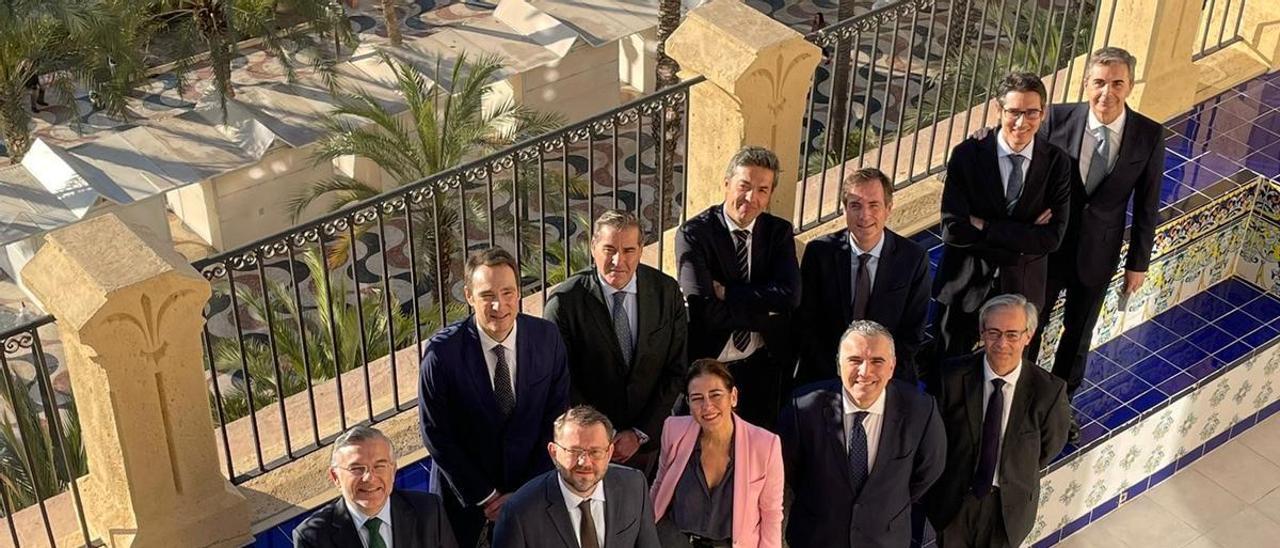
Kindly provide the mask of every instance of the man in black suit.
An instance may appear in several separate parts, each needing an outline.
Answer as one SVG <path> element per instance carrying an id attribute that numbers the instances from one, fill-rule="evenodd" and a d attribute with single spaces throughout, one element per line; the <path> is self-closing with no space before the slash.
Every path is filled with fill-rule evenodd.
<path id="1" fill-rule="evenodd" d="M 1014 293 L 1026 295 L 1038 307 L 1043 304 L 1048 263 L 1047 255 L 1059 247 L 1066 229 L 1070 205 L 1070 181 L 1074 166 L 1065 152 L 1050 143 L 1034 139 L 1046 106 L 1046 90 L 1038 77 L 1029 73 L 1014 73 L 1006 76 L 997 89 L 1001 112 L 1001 129 L 981 140 L 967 139 L 954 148 L 948 163 L 941 204 L 942 236 L 945 245 L 933 286 L 934 297 L 940 305 L 934 328 L 934 338 L 941 358 L 970 353 L 978 339 L 976 310 L 991 295 Z"/>
<path id="2" fill-rule="evenodd" d="M 776 155 L 763 147 L 749 146 L 738 151 L 730 161 L 724 178 L 725 200 L 687 220 L 675 240 L 679 281 L 689 308 L 689 359 L 715 358 L 729 366 L 740 391 L 739 415 L 749 422 L 772 429 L 786 388 L 784 383 L 793 377 L 794 361 L 790 322 L 800 298 L 800 277 L 791 222 L 765 212 L 776 183 L 779 165 Z"/>
<path id="3" fill-rule="evenodd" d="M 508 252 L 496 247 L 473 254 L 466 263 L 464 293 L 475 314 L 443 329 L 430 339 L 422 362 L 419 405 L 423 441 L 433 460 L 430 487 L 443 496 L 445 509 L 461 545 L 474 547 L 486 523 L 495 521 L 501 508 L 512 492 L 531 478 L 553 467 L 543 448 L 552 439 L 551 422 L 568 407 L 569 381 L 565 349 L 555 323 L 518 313 L 520 295 L 516 262 Z"/>
<path id="4" fill-rule="evenodd" d="M 431 493 L 393 490 L 396 468 L 396 461 L 389 441 L 382 432 L 370 426 L 355 426 L 334 440 L 329 471 L 330 481 L 340 490 L 341 498 L 319 509 L 294 530 L 293 541 L 296 548 L 387 548 L 389 540 L 395 548 L 458 548 L 450 524 L 445 518 L 439 497 Z"/>
<path id="5" fill-rule="evenodd" d="M 842 197 L 845 209 L 846 228 L 814 240 L 806 246 L 801 264 L 802 296 L 796 327 L 801 346 L 796 386 L 830 378 L 841 336 L 853 320 L 876 321 L 892 333 L 895 350 L 894 376 L 914 383 L 916 379 L 915 354 L 924 336 L 929 294 L 927 252 L 918 244 L 885 228 L 893 206 L 893 186 L 888 176 L 876 168 L 863 168 L 849 175 L 842 183 Z"/>
<path id="6" fill-rule="evenodd" d="M 911 508 L 942 473 L 946 461 L 944 429 L 933 398 L 920 392 L 913 384 L 894 378 L 895 361 L 894 338 L 886 328 L 872 321 L 854 321 L 839 340 L 838 377 L 801 390 L 784 410 L 779 425 L 787 481 L 794 495 L 786 534 L 790 547 L 906 547 L 911 541 Z"/>
<path id="7" fill-rule="evenodd" d="M 614 443 L 613 461 L 648 471 L 654 462 L 662 426 L 679 394 L 686 369 L 687 314 L 678 283 L 660 271 L 640 263 L 644 238 L 638 217 L 622 210 L 607 210 L 596 219 L 590 244 L 595 267 L 578 273 L 555 288 L 547 300 L 543 316 L 558 325 L 569 355 L 572 403 L 591 405 L 605 414 L 619 431 Z"/>
<path id="8" fill-rule="evenodd" d="M 556 419 L 554 424 L 555 440 L 546 446 L 557 469 L 532 479 L 517 491 L 502 509 L 494 534 L 494 548 L 660 548 L 646 481 L 639 471 L 610 463 L 615 432 L 607 417 L 589 406 L 577 406 Z"/>
<path id="9" fill-rule="evenodd" d="M 972 547 L 1018 547 L 1033 527 L 1039 499 L 1040 473 L 1064 448 L 1071 418 L 1064 382 L 1024 359 L 1024 352 L 1037 325 L 1036 307 L 1018 294 L 996 296 L 983 305 L 979 313 L 984 351 L 944 361 L 938 384 L 932 387 L 938 402 L 947 437 L 946 471 L 925 497 L 925 508 L 938 536 L 939 548 Z"/>
<path id="10" fill-rule="evenodd" d="M 1124 49 L 1109 46 L 1091 54 L 1084 80 L 1086 103 L 1055 104 L 1040 131 L 1045 140 L 1065 150 L 1077 169 L 1073 169 L 1071 212 L 1062 246 L 1050 256 L 1046 298 L 1040 325 L 1044 326 L 1060 291 L 1066 291 L 1063 319 L 1064 331 L 1055 351 L 1053 373 L 1066 381 L 1069 398 L 1082 384 L 1093 332 L 1111 280 L 1116 271 L 1125 232 L 1127 204 L 1132 201 L 1132 224 L 1129 247 L 1124 265 L 1123 296 L 1130 296 L 1142 286 L 1151 259 L 1165 151 L 1162 125 L 1125 106 L 1125 100 L 1132 89 L 1136 59 Z M 1078 439 L 1078 424 L 1072 419 L 1072 439 Z M 1033 355 L 1040 347 L 1039 332 L 1031 347 Z"/>

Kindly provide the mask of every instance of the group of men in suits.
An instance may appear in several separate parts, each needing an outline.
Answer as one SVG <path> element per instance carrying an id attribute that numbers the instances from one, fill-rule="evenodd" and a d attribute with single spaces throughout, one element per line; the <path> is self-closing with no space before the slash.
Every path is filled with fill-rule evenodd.
<path id="1" fill-rule="evenodd" d="M 640 263 L 645 236 L 638 218 L 624 211 L 609 210 L 593 222 L 590 266 L 552 290 L 542 319 L 520 313 L 517 262 L 499 247 L 478 252 L 465 263 L 464 295 L 475 314 L 434 334 L 422 359 L 419 409 L 423 441 L 433 458 L 432 485 L 460 545 L 578 547 L 657 546 L 643 476 L 652 473 L 664 418 L 680 410 L 683 375 L 692 359 L 714 358 L 725 364 L 739 387 L 739 416 L 782 435 L 787 482 L 794 494 L 787 535 L 790 546 L 905 546 L 913 536 L 913 516 L 928 515 L 943 546 L 1018 546 L 1029 532 L 1037 509 L 1039 473 L 1075 432 L 1068 399 L 1079 385 L 1092 331 L 1121 249 L 1127 203 L 1134 208 L 1122 292 L 1137 291 L 1149 262 L 1163 153 L 1159 125 L 1124 106 L 1136 63 L 1124 49 L 1102 48 L 1086 63 L 1085 103 L 1047 108 L 1047 92 L 1034 74 L 1010 73 L 997 88 L 1001 125 L 956 145 L 949 159 L 941 206 L 944 251 L 931 287 L 926 250 L 887 228 L 895 194 L 889 176 L 873 168 L 858 170 L 841 183 L 846 228 L 811 242 L 798 262 L 792 224 L 767 212 L 779 171 L 777 156 L 762 147 L 746 146 L 732 157 L 724 175 L 724 201 L 688 219 L 676 235 L 677 278 Z M 1043 324 L 1064 289 L 1064 332 L 1051 375 L 1034 365 Z M 327 514 L 366 524 L 346 502 Z M 331 470 L 334 479 L 375 468 L 344 464 Z M 931 343 L 925 332 L 930 296 L 938 305 Z M 400 523 L 393 495 L 389 521 Z"/>

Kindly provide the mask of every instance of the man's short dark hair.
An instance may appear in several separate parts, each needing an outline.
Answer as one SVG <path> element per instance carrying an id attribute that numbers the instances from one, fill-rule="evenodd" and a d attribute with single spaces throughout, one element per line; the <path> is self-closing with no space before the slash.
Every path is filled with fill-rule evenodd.
<path id="1" fill-rule="evenodd" d="M 513 256 L 501 247 L 493 246 L 470 255 L 466 261 L 464 273 L 465 278 L 464 287 L 470 289 L 472 282 L 472 277 L 475 270 L 483 265 L 491 268 L 499 266 L 508 266 L 516 276 L 518 284 L 520 270 Z"/>
<path id="2" fill-rule="evenodd" d="M 611 441 L 616 433 L 613 425 L 607 416 L 589 405 L 579 405 L 571 408 L 555 419 L 553 426 L 553 438 L 557 437 L 561 430 L 570 423 L 583 428 L 598 424 L 605 428 L 608 437 Z"/>
<path id="3" fill-rule="evenodd" d="M 774 152 L 764 147 L 749 145 L 740 149 L 730 160 L 726 169 L 724 178 L 727 180 L 731 178 L 735 169 L 739 167 L 758 167 L 770 170 L 774 176 L 773 183 L 776 187 L 779 168 L 779 160 Z"/>
<path id="4" fill-rule="evenodd" d="M 1005 96 L 1010 92 L 1036 92 L 1040 98 L 1041 109 L 1047 104 L 1047 89 L 1038 75 L 1028 72 L 1012 72 L 1005 76 L 997 87 L 997 98 L 1001 106 L 1004 106 Z"/>
<path id="5" fill-rule="evenodd" d="M 382 441 L 386 443 L 391 450 L 392 459 L 394 462 L 394 449 L 388 437 L 382 432 L 374 427 L 366 425 L 357 425 L 340 434 L 334 441 L 332 445 L 331 456 L 331 467 L 336 466 L 338 453 L 342 448 L 370 441 Z"/>
<path id="6" fill-rule="evenodd" d="M 1122 48 L 1111 46 L 1098 49 L 1091 54 L 1085 65 L 1084 78 L 1088 78 L 1089 70 L 1096 65 L 1102 65 L 1107 66 L 1115 64 L 1124 64 L 1128 70 L 1130 85 L 1136 78 L 1136 67 L 1137 61 L 1136 57 L 1126 50 Z"/>
<path id="7" fill-rule="evenodd" d="M 846 201 L 849 194 L 856 185 L 863 184 L 872 181 L 878 181 L 883 190 L 886 205 L 892 205 L 894 188 L 891 180 L 888 175 L 876 168 L 872 167 L 866 167 L 855 171 L 847 176 L 842 183 L 842 201 Z"/>

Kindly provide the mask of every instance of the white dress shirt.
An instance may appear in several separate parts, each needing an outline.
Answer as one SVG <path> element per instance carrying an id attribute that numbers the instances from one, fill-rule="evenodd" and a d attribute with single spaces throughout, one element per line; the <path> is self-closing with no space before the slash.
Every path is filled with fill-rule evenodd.
<path id="1" fill-rule="evenodd" d="M 518 321 L 513 324 L 511 331 L 502 342 L 493 340 L 477 323 L 476 327 L 479 334 L 482 352 L 486 363 L 489 376 L 492 385 L 494 381 L 497 362 L 497 358 L 492 350 L 496 345 L 503 348 L 510 374 L 512 393 L 518 399 L 515 388 L 516 384 L 517 366 L 516 338 L 518 325 Z"/>
<path id="2" fill-rule="evenodd" d="M 885 238 L 885 234 L 883 230 L 878 243 L 869 250 L 865 250 L 861 249 L 851 235 L 847 235 L 851 248 L 851 295 L 856 295 L 856 287 L 858 272 L 859 256 L 865 253 L 870 255 L 867 264 L 870 288 L 874 288 L 876 274 L 878 269 L 878 264 L 884 244 Z"/>
<path id="3" fill-rule="evenodd" d="M 581 511 L 578 506 L 585 500 L 590 499 L 591 513 L 599 546 L 605 547 L 605 529 L 606 525 L 604 509 L 605 500 L 604 479 L 597 483 L 593 492 L 589 497 L 581 497 L 573 493 L 561 476 L 557 474 L 558 483 L 567 508 L 572 529 L 579 546 L 581 546 Z"/>
<path id="4" fill-rule="evenodd" d="M 1034 138 L 1020 151 L 1014 152 L 1006 141 L 1002 130 L 997 133 L 997 145 L 998 165 L 1000 173 L 1003 194 L 1007 195 L 1009 178 L 1013 165 L 1008 156 L 1016 155 L 1026 158 L 1022 161 L 1021 168 L 1025 188 L 1026 177 L 1032 158 L 1032 154 L 1034 146 Z"/>
<path id="5" fill-rule="evenodd" d="M 634 272 L 628 284 L 621 289 L 617 289 L 609 284 L 597 272 L 597 277 L 602 289 L 605 302 L 611 318 L 614 312 L 614 294 L 624 291 L 623 305 L 628 321 L 632 336 L 633 342 L 637 341 L 638 326 L 637 311 L 637 276 Z"/>
<path id="6" fill-rule="evenodd" d="M 1109 132 L 1109 142 L 1107 159 L 1108 165 L 1108 174 L 1115 165 L 1127 115 L 1124 109 L 1115 120 L 1108 124 L 1103 124 L 1090 109 L 1088 113 L 1086 128 L 1082 135 L 1079 164 L 1081 177 L 1081 181 L 1087 180 L 1097 142 L 1096 134 L 1099 127 L 1106 126 Z"/>
<path id="7" fill-rule="evenodd" d="M 757 332 L 751 332 L 749 344 L 745 350 L 740 351 L 734 346 L 732 336 L 729 337 L 718 358 L 722 362 L 729 362 L 744 359 L 750 356 L 759 349 L 764 347 L 763 336 Z M 736 230 L 745 230 L 752 234 L 756 220 L 745 226 L 740 226 L 733 221 L 722 208 L 722 216 L 725 224 L 730 233 L 730 237 L 736 253 L 737 240 L 732 233 Z M 748 280 L 752 269 L 752 237 L 748 236 L 746 245 L 748 269 Z"/>
<path id="8" fill-rule="evenodd" d="M 869 408 L 863 409 L 857 406 L 846 389 L 842 389 L 843 399 L 843 427 L 847 452 L 851 437 L 851 433 L 854 423 L 854 414 L 858 412 L 868 412 L 861 423 L 866 434 L 867 441 L 868 471 L 873 469 L 877 454 L 887 395 L 887 391 L 883 392 Z"/>
<path id="9" fill-rule="evenodd" d="M 985 417 L 986 409 L 992 393 L 992 385 L 991 381 L 997 378 L 1001 379 L 1005 382 L 1001 387 L 1003 398 L 1003 409 L 1000 430 L 1000 446 L 997 451 L 997 463 L 999 463 L 1004 438 L 1009 419 L 1012 402 L 1022 367 L 1021 363 L 1012 371 L 1006 375 L 1000 376 L 995 373 L 985 355 L 983 361 L 983 393 L 982 400 L 983 416 Z M 1000 466 L 997 465 L 993 480 L 993 486 L 999 487 L 1000 483 Z"/>
<path id="10" fill-rule="evenodd" d="M 348 511 L 353 521 L 360 540 L 364 548 L 370 548 L 369 532 L 365 528 L 365 524 L 371 517 L 365 515 L 357 508 L 344 499 Z M 379 532 L 386 548 L 394 548 L 392 535 L 391 522 L 391 502 L 389 497 L 379 512 L 375 517 L 381 519 L 381 524 L 379 528 Z"/>

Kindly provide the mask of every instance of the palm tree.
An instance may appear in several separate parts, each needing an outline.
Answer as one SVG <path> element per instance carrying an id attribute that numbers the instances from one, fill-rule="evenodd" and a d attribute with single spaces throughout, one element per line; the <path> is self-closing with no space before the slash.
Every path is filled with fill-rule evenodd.
<path id="1" fill-rule="evenodd" d="M 666 41 L 681 23 L 682 0 L 659 0 L 655 76 L 655 90 L 661 90 L 679 83 L 678 72 L 680 68 L 678 63 L 665 52 Z M 660 184 L 665 196 L 674 197 L 674 158 L 681 129 L 680 124 L 681 119 L 679 111 L 673 107 L 666 107 L 654 115 L 651 125 L 651 131 L 655 141 L 662 147 L 662 154 L 666 160 L 662 165 Z M 667 203 L 660 204 L 658 226 L 662 226 L 668 220 L 669 212 Z M 665 132 L 662 131 L 662 120 L 665 120 Z"/>
<path id="2" fill-rule="evenodd" d="M 238 42 L 253 37 L 261 38 L 265 47 L 282 63 L 290 78 L 295 74 L 291 53 L 305 48 L 318 53 L 314 66 L 322 70 L 331 65 L 341 46 L 354 47 L 355 37 L 346 18 L 343 6 L 336 0 L 151 0 L 156 20 L 165 23 L 173 33 L 172 43 L 176 48 L 179 88 L 183 87 L 184 77 L 195 67 L 199 54 L 207 53 L 214 77 L 216 91 L 225 110 L 225 99 L 235 95 L 231 75 L 231 64 L 239 53 Z M 330 52 L 325 35 L 334 37 L 334 49 Z"/>
<path id="3" fill-rule="evenodd" d="M 26 98 L 31 86 L 43 81 L 56 91 L 50 98 L 75 108 L 75 85 L 81 85 L 92 91 L 96 101 L 108 115 L 121 116 L 126 114 L 125 100 L 128 92 L 144 75 L 141 41 L 145 38 L 142 21 L 134 10 L 122 9 L 129 5 L 128 0 L 8 0 L 0 4 L 0 135 L 13 162 L 20 162 L 32 143 L 30 102 Z"/>
<path id="4" fill-rule="evenodd" d="M 0 393 L 0 403 L 6 404 L 7 418 L 0 423 L 0 487 L 14 512 L 60 493 L 67 488 L 71 480 L 87 474 L 87 458 L 84 451 L 76 406 L 73 399 L 65 409 L 54 417 L 42 416 L 41 409 L 26 395 L 27 384 L 14 374 L 5 372 Z M 51 420 L 58 420 L 61 439 L 57 439 Z"/>
<path id="5" fill-rule="evenodd" d="M 380 0 L 382 10 L 384 14 L 385 24 L 387 31 L 387 35 L 390 45 L 397 47 L 401 45 L 402 41 L 399 18 L 396 9 L 396 4 L 395 0 Z"/>
<path id="6" fill-rule="evenodd" d="M 838 138 L 831 137 L 845 135 L 844 121 L 851 97 L 846 92 L 854 59 L 854 43 L 852 37 L 844 36 L 837 40 L 832 58 L 832 74 L 830 92 L 830 118 L 831 122 L 827 135 L 827 148 L 832 151 L 838 151 L 843 142 Z M 857 0 L 839 0 L 836 18 L 839 23 L 857 15 Z M 872 71 L 875 67 L 868 67 L 868 71 Z"/>

